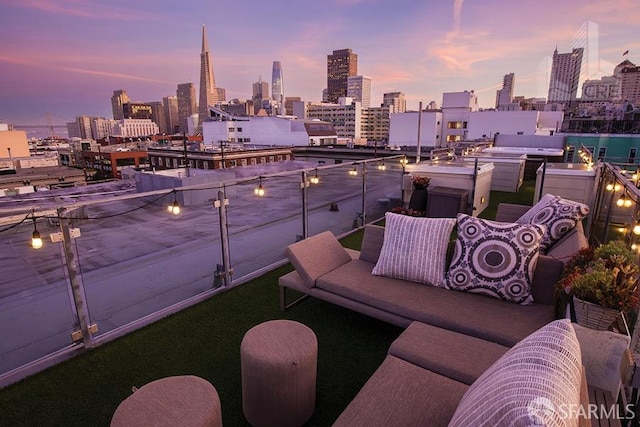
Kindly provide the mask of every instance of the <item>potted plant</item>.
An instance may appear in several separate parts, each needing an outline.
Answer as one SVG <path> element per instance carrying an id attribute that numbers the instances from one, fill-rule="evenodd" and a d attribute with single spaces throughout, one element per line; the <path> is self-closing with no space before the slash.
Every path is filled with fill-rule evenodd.
<path id="1" fill-rule="evenodd" d="M 415 175 L 417 176 L 413 176 L 412 181 L 414 189 L 422 190 L 426 190 L 430 182 L 430 177 L 424 176 L 419 176 Z"/>
<path id="2" fill-rule="evenodd" d="M 620 313 L 627 313 L 639 306 L 640 300 L 638 293 L 638 282 L 640 274 L 640 268 L 635 262 L 636 254 L 621 241 L 613 241 L 594 248 L 588 248 L 577 253 L 569 262 L 562 278 L 558 283 L 558 287 L 572 299 L 577 323 L 594 329 L 603 330 L 608 329 Z"/>

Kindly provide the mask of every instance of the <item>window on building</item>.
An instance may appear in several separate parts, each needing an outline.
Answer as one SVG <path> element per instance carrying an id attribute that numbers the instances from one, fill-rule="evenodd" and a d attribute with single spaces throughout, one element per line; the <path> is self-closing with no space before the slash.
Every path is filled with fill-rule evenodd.
<path id="1" fill-rule="evenodd" d="M 236 167 L 237 165 L 237 161 L 235 160 L 229 160 L 227 163 L 229 167 Z"/>
<path id="2" fill-rule="evenodd" d="M 604 160 L 606 156 L 606 147 L 600 147 L 598 153 L 598 160 Z"/>
<path id="3" fill-rule="evenodd" d="M 278 155 L 278 161 L 282 161 L 283 159 L 282 155 Z"/>
<path id="4" fill-rule="evenodd" d="M 567 152 L 567 162 L 574 162 L 575 148 L 575 146 L 569 146 Z"/>
<path id="5" fill-rule="evenodd" d="M 275 161 L 275 157 L 272 155 L 270 156 L 269 157 L 269 162 L 273 162 Z"/>
<path id="6" fill-rule="evenodd" d="M 467 122 L 465 121 L 463 122 L 462 123 L 462 127 L 463 129 L 467 129 Z"/>
<path id="7" fill-rule="evenodd" d="M 235 132 L 235 128 L 231 127 L 227 130 L 230 132 Z"/>
<path id="8" fill-rule="evenodd" d="M 241 159 L 241 166 L 247 166 L 247 160 L 248 159 L 245 158 Z"/>
<path id="9" fill-rule="evenodd" d="M 244 141 L 245 143 L 250 142 L 251 142 L 251 139 L 250 138 L 246 138 L 245 136 Z"/>
<path id="10" fill-rule="evenodd" d="M 238 127 L 237 130 L 237 132 L 242 132 L 243 130 L 243 128 L 242 127 Z"/>
<path id="11" fill-rule="evenodd" d="M 250 164 L 252 165 L 256 165 L 257 163 L 257 159 L 255 158 L 251 158 L 250 160 Z"/>
<path id="12" fill-rule="evenodd" d="M 628 159 L 628 163 L 635 163 L 637 154 L 637 148 L 630 148 L 629 153 Z"/>

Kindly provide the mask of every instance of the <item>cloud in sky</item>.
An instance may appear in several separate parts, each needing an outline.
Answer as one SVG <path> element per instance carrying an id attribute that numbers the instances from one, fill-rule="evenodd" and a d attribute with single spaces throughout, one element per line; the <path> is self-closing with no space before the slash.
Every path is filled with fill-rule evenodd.
<path id="1" fill-rule="evenodd" d="M 289 0 L 218 2 L 195 0 L 186 4 L 169 0 L 129 2 L 114 0 L 25 0 L 1 7 L 0 36 L 4 46 L 0 56 L 0 93 L 6 93 L 0 105 L 0 117 L 10 121 L 14 115 L 11 106 L 19 103 L 51 111 L 56 104 L 56 91 L 72 105 L 69 93 L 86 98 L 76 100 L 78 105 L 97 105 L 90 111 L 67 110 L 70 119 L 79 114 L 108 114 L 110 92 L 124 87 L 132 98 L 152 101 L 174 93 L 178 83 L 198 83 L 201 24 L 206 24 L 217 85 L 225 88 L 229 97 L 250 98 L 252 84 L 260 76 L 270 83 L 272 61 L 283 62 L 285 94 L 317 102 L 326 84 L 326 56 L 336 49 L 351 48 L 359 55 L 359 73 L 372 77 L 372 104 L 380 104 L 383 91 L 402 90 L 410 100 L 435 100 L 439 104 L 443 92 L 475 89 L 483 107 L 494 103 L 493 88 L 501 83 L 504 73 L 516 73 L 516 95 L 537 96 L 535 76 L 538 65 L 557 48 L 568 52 L 573 35 L 587 19 L 600 24 L 600 54 L 603 61 L 618 63 L 624 50 L 631 50 L 629 59 L 640 58 L 640 41 L 637 37 L 637 24 L 640 20 L 640 1 L 619 0 L 614 9 L 608 0 L 454 0 L 435 2 L 416 0 L 330 0 L 326 2 L 293 2 Z M 72 90 L 81 82 L 83 90 Z"/>

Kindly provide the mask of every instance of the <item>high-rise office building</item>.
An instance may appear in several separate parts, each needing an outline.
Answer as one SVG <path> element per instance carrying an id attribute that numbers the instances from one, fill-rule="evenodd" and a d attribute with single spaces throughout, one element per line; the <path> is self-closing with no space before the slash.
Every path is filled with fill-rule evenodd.
<path id="1" fill-rule="evenodd" d="M 272 74 L 272 99 L 278 102 L 282 102 L 284 99 L 284 95 L 283 74 L 281 65 L 280 61 L 273 61 Z"/>
<path id="2" fill-rule="evenodd" d="M 347 97 L 351 97 L 355 100 L 361 102 L 362 108 L 369 108 L 371 104 L 371 78 L 367 76 L 358 75 L 354 76 L 349 76 L 347 79 Z"/>
<path id="3" fill-rule="evenodd" d="M 188 117 L 189 117 L 197 113 L 197 105 L 196 100 L 195 87 L 193 83 L 178 84 L 176 95 L 178 103 L 178 112 L 179 132 L 188 132 Z"/>
<path id="4" fill-rule="evenodd" d="M 260 77 L 258 82 L 253 83 L 252 88 L 252 99 L 254 104 L 255 114 L 256 114 L 264 107 L 263 100 L 267 99 L 268 101 L 269 97 L 268 83 L 263 81 L 261 77 Z"/>
<path id="5" fill-rule="evenodd" d="M 198 125 L 201 126 L 201 124 L 209 115 L 209 105 L 215 105 L 219 100 L 214 77 L 213 67 L 209 50 L 205 27 L 203 24 L 202 29 L 202 50 L 200 56 L 201 62 L 200 79 L 198 113 Z"/>
<path id="6" fill-rule="evenodd" d="M 125 90 L 121 89 L 122 90 L 115 90 L 111 99 L 113 117 L 115 120 L 119 120 L 124 119 L 124 115 L 123 106 L 126 103 L 130 101 L 128 96 Z"/>
<path id="7" fill-rule="evenodd" d="M 389 113 L 402 113 L 406 112 L 406 97 L 404 93 L 400 92 L 389 92 L 383 94 L 383 101 L 382 106 L 386 107 L 387 106 L 391 107 Z"/>
<path id="8" fill-rule="evenodd" d="M 556 48 L 553 55 L 551 72 L 547 102 L 550 103 L 568 103 L 576 98 L 580 77 L 580 73 L 583 56 L 583 48 L 575 48 L 569 53 L 558 53 Z"/>
<path id="9" fill-rule="evenodd" d="M 284 105 L 285 101 L 284 92 L 283 75 L 282 68 L 280 61 L 274 61 L 272 69 L 272 99 L 277 102 L 278 108 L 278 114 L 285 114 L 285 107 Z"/>
<path id="10" fill-rule="evenodd" d="M 495 106 L 497 109 L 501 106 L 506 106 L 512 103 L 513 99 L 513 95 L 515 79 L 514 73 L 510 73 L 503 76 L 503 85 L 501 89 L 497 90 L 496 97 L 496 102 Z"/>
<path id="11" fill-rule="evenodd" d="M 178 100 L 176 96 L 167 96 L 163 98 L 163 104 L 166 123 L 166 130 L 161 132 L 172 134 L 180 127 L 179 123 L 178 106 Z"/>
<path id="12" fill-rule="evenodd" d="M 348 77 L 357 75 L 357 54 L 353 53 L 351 49 L 343 49 L 341 50 L 334 50 L 333 53 L 327 56 L 327 101 L 331 103 L 336 103 L 340 97 L 347 97 L 347 84 Z"/>
<path id="13" fill-rule="evenodd" d="M 225 102 L 226 100 L 226 89 L 219 87 L 215 87 L 216 90 L 218 98 L 218 102 Z"/>

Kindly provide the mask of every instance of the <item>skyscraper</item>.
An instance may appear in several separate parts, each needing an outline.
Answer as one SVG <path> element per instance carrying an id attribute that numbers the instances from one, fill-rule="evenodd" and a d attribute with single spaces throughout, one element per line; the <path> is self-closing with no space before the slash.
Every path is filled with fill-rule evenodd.
<path id="1" fill-rule="evenodd" d="M 200 79 L 198 113 L 198 124 L 200 127 L 202 123 L 209 115 L 209 105 L 214 105 L 219 101 L 215 81 L 213 70 L 213 67 L 207 41 L 205 25 L 202 25 L 202 50 L 200 56 L 201 62 Z"/>
<path id="2" fill-rule="evenodd" d="M 163 98 L 163 102 L 164 110 L 166 121 L 166 128 L 165 132 L 171 134 L 175 132 L 177 127 L 179 129 L 178 101 L 176 96 L 167 96 Z"/>
<path id="3" fill-rule="evenodd" d="M 349 76 L 347 79 L 347 96 L 352 98 L 357 101 L 361 101 L 362 108 L 369 108 L 371 103 L 371 78 L 366 76 L 358 75 L 354 76 Z"/>
<path id="4" fill-rule="evenodd" d="M 496 96 L 496 102 L 495 106 L 497 109 L 501 106 L 507 105 L 511 103 L 513 99 L 513 94 L 515 78 L 514 73 L 510 73 L 503 76 L 503 84 L 502 88 L 497 91 Z"/>
<path id="5" fill-rule="evenodd" d="M 337 103 L 338 98 L 347 96 L 347 81 L 348 77 L 357 75 L 357 54 L 353 53 L 351 49 L 343 49 L 341 50 L 334 50 L 332 54 L 327 56 L 327 84 L 328 102 Z"/>
<path id="6" fill-rule="evenodd" d="M 272 74 L 272 99 L 278 102 L 284 101 L 284 95 L 283 76 L 282 69 L 280 61 L 273 61 Z"/>
<path id="7" fill-rule="evenodd" d="M 113 118 L 116 120 L 120 120 L 124 119 L 124 115 L 123 106 L 126 103 L 130 101 L 128 96 L 125 90 L 121 89 L 122 90 L 115 90 L 111 99 Z"/>
<path id="8" fill-rule="evenodd" d="M 547 103 L 567 103 L 576 99 L 580 76 L 584 48 L 575 48 L 569 53 L 558 53 L 556 48 L 553 55 Z"/>
<path id="9" fill-rule="evenodd" d="M 268 83 L 262 81 L 261 75 L 258 82 L 252 84 L 252 90 L 255 114 L 258 114 L 259 110 L 263 107 L 263 100 L 269 98 Z"/>
<path id="10" fill-rule="evenodd" d="M 185 83 L 181 84 L 178 84 L 177 91 L 178 110 L 179 132 L 188 132 L 188 117 L 189 117 L 197 112 L 197 108 L 195 91 L 195 87 L 193 83 Z"/>
<path id="11" fill-rule="evenodd" d="M 272 69 L 272 99 L 278 103 L 278 114 L 285 114 L 284 101 L 285 103 L 284 93 L 283 76 L 282 69 L 280 61 L 274 61 Z"/>
<path id="12" fill-rule="evenodd" d="M 404 93 L 400 92 L 389 92 L 383 94 L 383 102 L 382 106 L 388 106 L 393 108 L 390 108 L 390 113 L 402 113 L 406 112 L 406 97 Z"/>

